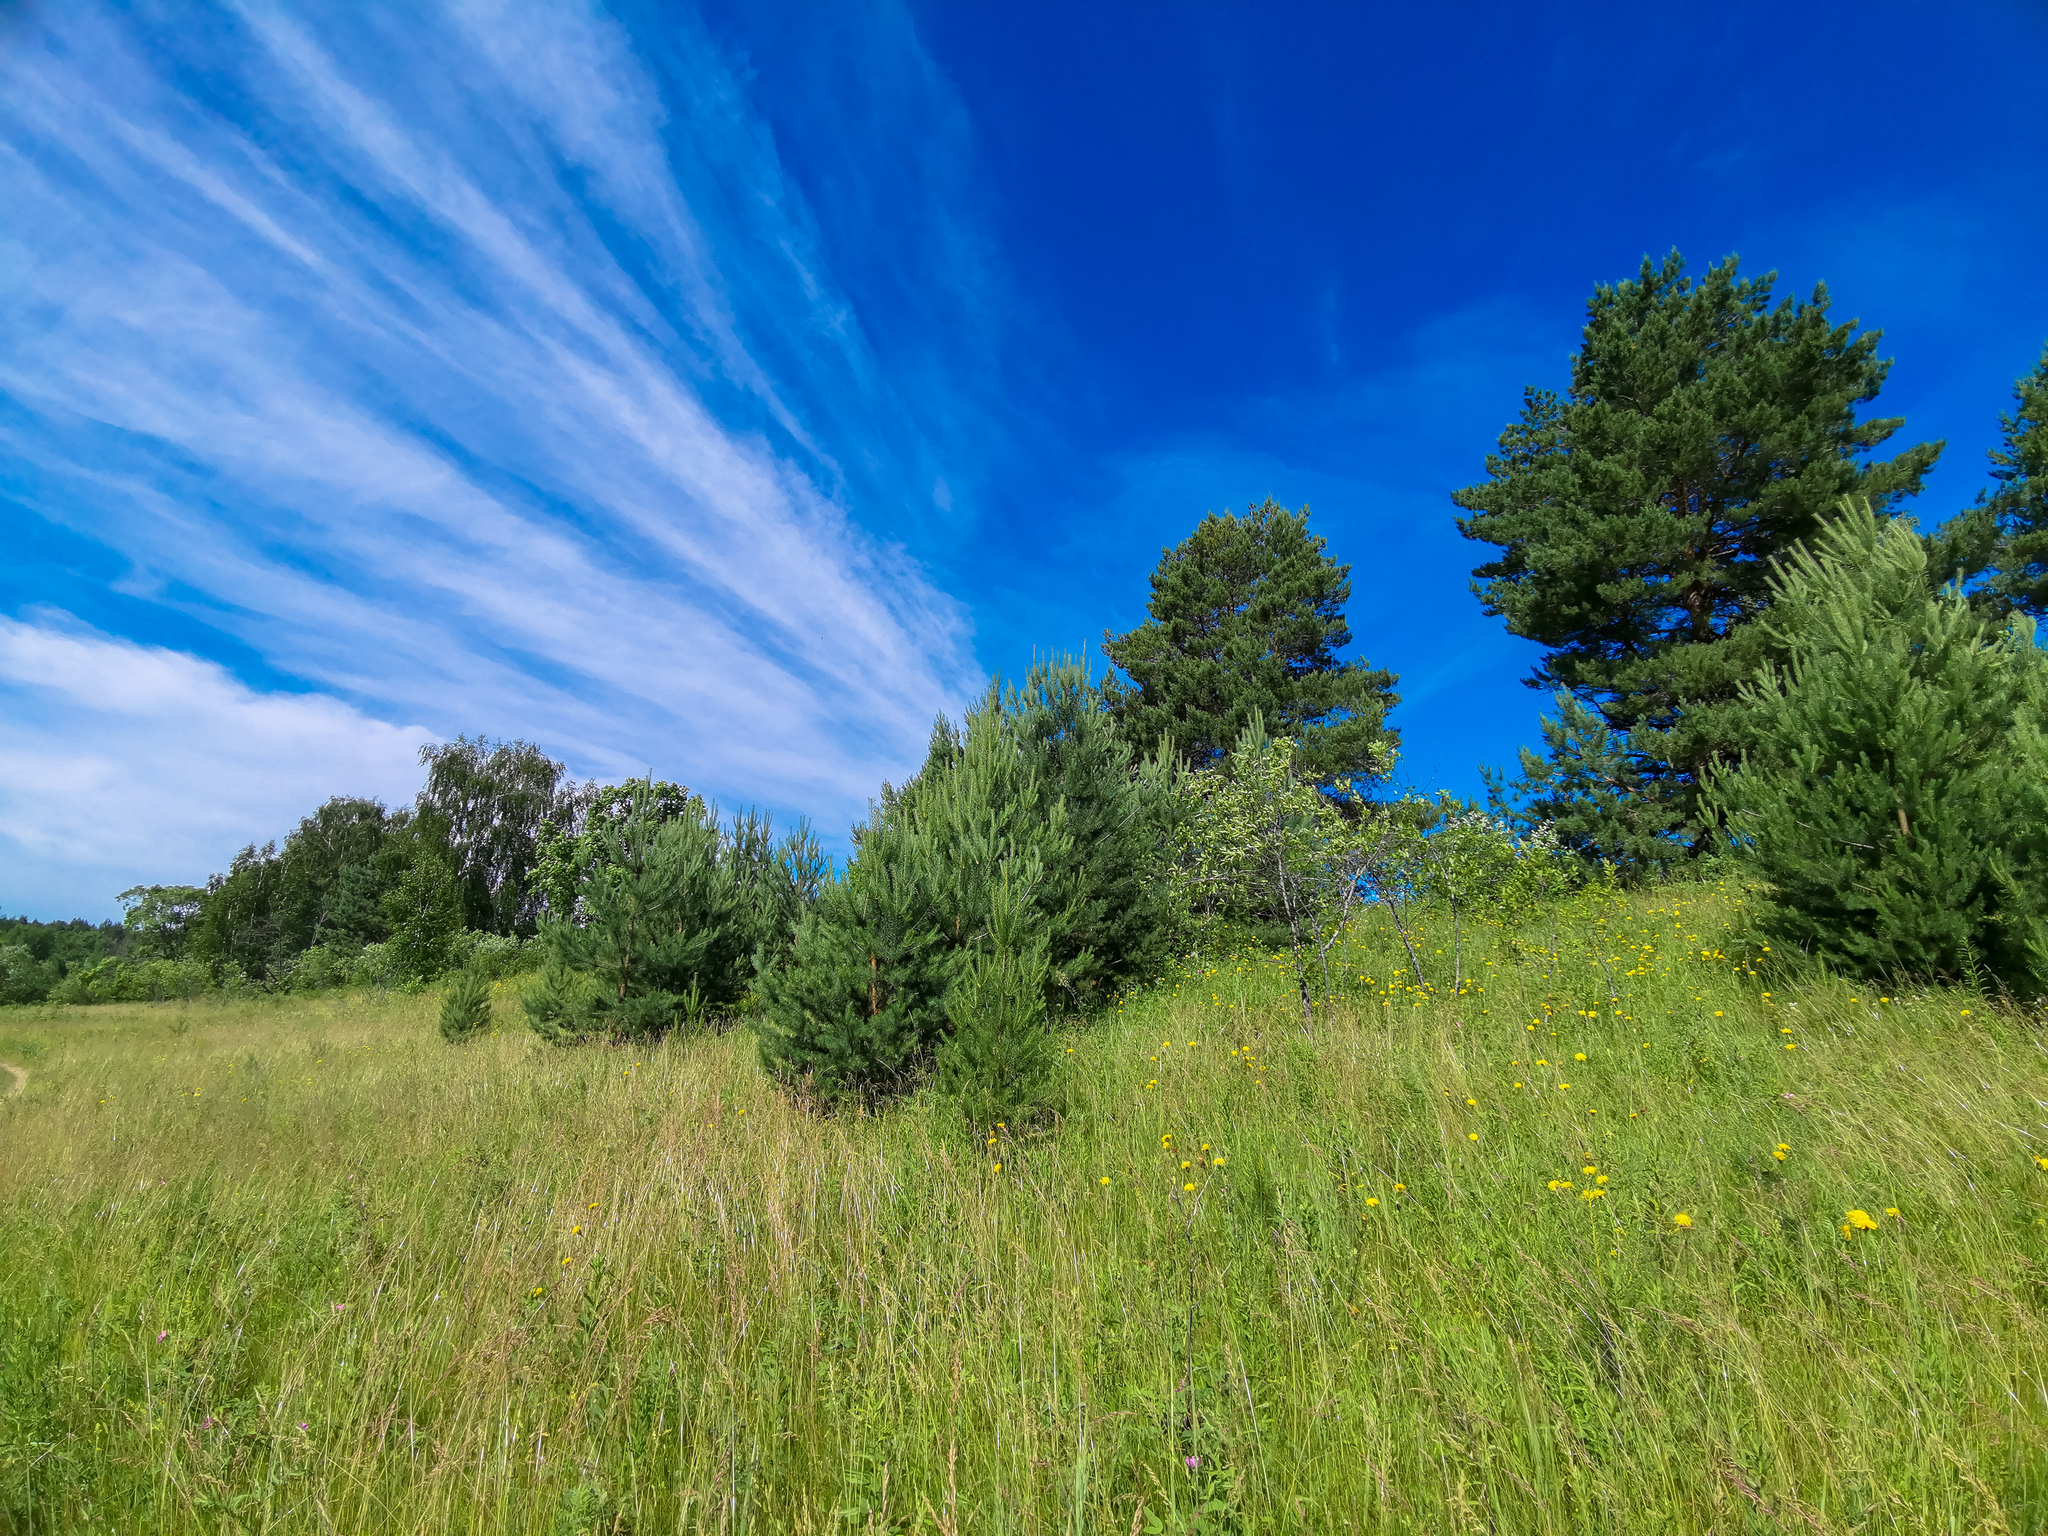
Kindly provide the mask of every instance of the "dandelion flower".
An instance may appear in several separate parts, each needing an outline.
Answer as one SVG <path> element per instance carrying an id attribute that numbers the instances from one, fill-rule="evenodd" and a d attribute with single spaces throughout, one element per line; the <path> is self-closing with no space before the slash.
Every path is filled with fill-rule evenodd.
<path id="1" fill-rule="evenodd" d="M 2048 1157 L 2036 1157 L 2035 1161 L 2038 1167 L 2045 1171 L 2048 1171 Z"/>
<path id="2" fill-rule="evenodd" d="M 1183 1188 L 1184 1192 L 1193 1192 L 1196 1187 L 1194 1183 L 1190 1182 L 1184 1184 Z"/>
<path id="3" fill-rule="evenodd" d="M 993 1172 L 999 1174 L 1002 1172 L 1003 1166 L 1000 1162 L 993 1165 Z"/>
<path id="4" fill-rule="evenodd" d="M 1893 1207 L 1886 1207 L 1884 1213 L 1888 1217 L 1895 1218 L 1899 1218 L 1901 1214 L 1899 1208 Z"/>
<path id="5" fill-rule="evenodd" d="M 1873 1231 L 1878 1230 L 1880 1224 L 1865 1211 L 1858 1209 L 1852 1209 L 1845 1214 L 1845 1227 L 1856 1230 Z"/>
<path id="6" fill-rule="evenodd" d="M 1582 1167 L 1582 1173 L 1589 1176 L 1597 1173 L 1597 1166 L 1588 1164 Z"/>
<path id="7" fill-rule="evenodd" d="M 1479 1138 L 1477 1133 L 1468 1133 L 1468 1140 L 1476 1142 Z"/>
<path id="8" fill-rule="evenodd" d="M 1189 1160 L 1183 1160 L 1180 1167 L 1184 1170 L 1191 1168 L 1192 1164 Z"/>
<path id="9" fill-rule="evenodd" d="M 1586 1061 L 1587 1057 L 1585 1053 L 1581 1052 L 1574 1055 L 1574 1060 L 1580 1062 Z"/>
<path id="10" fill-rule="evenodd" d="M 1377 1197 L 1368 1197 L 1365 1203 L 1370 1208 L 1377 1207 L 1380 1203 Z"/>
<path id="11" fill-rule="evenodd" d="M 1673 1224 L 1681 1228 L 1690 1228 L 1693 1224 L 1692 1218 L 1685 1212 L 1674 1213 Z"/>
<path id="12" fill-rule="evenodd" d="M 1111 1180 L 1108 1176 L 1104 1176 L 1099 1179 L 1099 1184 L 1106 1187 L 1111 1184 Z"/>
<path id="13" fill-rule="evenodd" d="M 1220 1168 L 1226 1166 L 1226 1161 L 1223 1156 L 1218 1156 L 1213 1159 L 1213 1166 Z"/>
<path id="14" fill-rule="evenodd" d="M 1477 1103 L 1476 1099 L 1468 1097 L 1465 1102 L 1470 1107 L 1476 1107 Z"/>
<path id="15" fill-rule="evenodd" d="M 1609 1175 L 1602 1174 L 1597 1176 L 1596 1183 L 1603 1185 L 1609 1182 Z"/>

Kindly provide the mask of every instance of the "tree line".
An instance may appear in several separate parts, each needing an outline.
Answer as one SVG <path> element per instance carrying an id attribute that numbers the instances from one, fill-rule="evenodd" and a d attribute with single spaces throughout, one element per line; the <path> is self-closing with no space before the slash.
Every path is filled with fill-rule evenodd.
<path id="1" fill-rule="evenodd" d="M 1475 913 L 1547 900 L 1576 882 L 1653 880 L 1733 859 L 1765 884 L 1761 934 L 1849 971 L 1985 981 L 2031 999 L 2048 986 L 2041 656 L 2031 626 L 2048 596 L 2048 358 L 2018 385 L 1984 493 L 1925 535 L 1903 513 L 1943 445 L 1879 455 L 1903 423 L 1859 414 L 1885 381 L 1878 332 L 1830 320 L 1828 293 L 1772 302 L 1773 277 L 1743 278 L 1733 257 L 1692 281 L 1676 254 L 1594 294 L 1565 390 L 1530 390 L 1478 483 L 1454 494 L 1464 535 L 1500 551 L 1473 572 L 1484 608 L 1546 649 L 1530 681 L 1557 701 L 1517 775 L 1492 774 L 1484 805 L 1398 789 L 1395 675 L 1346 656 L 1350 575 L 1299 511 L 1268 502 L 1204 518 L 1153 570 L 1145 622 L 1103 641 L 1108 678 L 1070 657 L 1045 661 L 936 727 L 919 772 L 879 791 L 837 870 L 804 824 L 782 835 L 752 811 L 726 817 L 675 783 L 576 784 L 534 744 L 463 739 L 422 752 L 427 782 L 410 808 L 336 798 L 276 845 L 246 848 L 206 885 L 125 892 L 119 951 L 67 969 L 52 938 L 10 970 L 74 1000 L 184 984 L 276 987 L 419 983 L 451 971 L 441 1023 L 453 1039 L 483 1027 L 493 978 L 526 970 L 525 1017 L 549 1041 L 633 1040 L 749 1014 L 771 1072 L 820 1099 L 889 1094 L 935 1078 L 980 1122 L 1027 1112 L 1048 1091 L 1051 1019 L 1086 1016 L 1191 949 L 1250 943 L 1290 959 L 1305 1030 L 1329 1008 L 1331 946 L 1366 902 L 1381 907 L 1404 939 L 1417 904 L 1451 917 L 1449 976 L 1408 951 L 1417 986 L 1462 984 L 1462 924 Z"/>

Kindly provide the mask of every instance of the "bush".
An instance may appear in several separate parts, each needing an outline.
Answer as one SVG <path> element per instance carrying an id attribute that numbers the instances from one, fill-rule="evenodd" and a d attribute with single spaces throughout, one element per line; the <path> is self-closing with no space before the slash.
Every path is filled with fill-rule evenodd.
<path id="1" fill-rule="evenodd" d="M 348 968 L 347 979 L 349 985 L 384 988 L 401 979 L 400 969 L 388 943 L 368 944 L 352 958 Z"/>
<path id="2" fill-rule="evenodd" d="M 350 984 L 357 956 L 339 945 L 321 944 L 307 949 L 299 956 L 289 972 L 289 987 L 294 992 L 309 992 L 341 987 Z"/>
<path id="3" fill-rule="evenodd" d="M 11 945 L 0 947 L 0 1004 L 40 1002 L 49 996 L 51 988 L 50 972 L 35 960 L 27 946 Z"/>

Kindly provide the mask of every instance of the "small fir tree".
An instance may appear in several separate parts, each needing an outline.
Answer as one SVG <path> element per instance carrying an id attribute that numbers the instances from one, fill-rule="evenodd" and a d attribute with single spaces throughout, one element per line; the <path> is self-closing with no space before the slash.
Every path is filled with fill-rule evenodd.
<path id="1" fill-rule="evenodd" d="M 1929 538 L 1930 571 L 1935 580 L 1987 578 L 1972 585 L 1971 600 L 1994 617 L 2018 610 L 2037 618 L 2048 615 L 2048 349 L 2034 371 L 2015 383 L 2015 410 L 2001 415 L 2001 446 L 1989 452 L 1994 490 L 1979 494 L 1976 504 Z"/>
<path id="2" fill-rule="evenodd" d="M 1329 558 L 1324 539 L 1308 532 L 1308 508 L 1293 514 L 1270 499 L 1242 516 L 1210 514 L 1183 543 L 1164 553 L 1151 579 L 1148 622 L 1121 636 L 1105 632 L 1103 652 L 1130 681 L 1107 686 L 1108 703 L 1134 748 L 1149 754 L 1166 742 L 1194 768 L 1212 767 L 1223 759 L 1256 714 L 1274 732 L 1297 740 L 1305 770 L 1319 782 L 1369 772 L 1376 752 L 1394 745 L 1383 719 L 1396 702 L 1394 674 L 1337 656 L 1352 638 L 1345 620 L 1350 568 Z"/>
<path id="3" fill-rule="evenodd" d="M 456 973 L 443 997 L 438 1017 L 439 1033 L 450 1043 L 460 1043 L 483 1031 L 489 1024 L 491 1016 L 491 980 L 487 970 L 472 964 Z"/>
<path id="4" fill-rule="evenodd" d="M 908 829 L 885 823 L 871 827 L 868 840 L 842 880 L 829 885 L 799 923 L 788 963 L 762 976 L 757 988 L 763 1011 L 759 1037 L 764 1064 L 786 1083 L 806 1085 L 824 1098 L 901 1092 L 920 1075 L 945 1027 L 944 997 L 958 969 L 958 950 L 941 935 L 930 853 Z"/>
<path id="5" fill-rule="evenodd" d="M 604 859 L 585 869 L 577 902 L 581 923 L 551 918 L 543 925 L 543 939 L 554 962 L 551 974 L 579 973 L 591 977 L 591 985 L 566 991 L 545 979 L 528 994 L 525 1006 L 539 1033 L 551 1039 L 588 1033 L 621 1040 L 656 1037 L 736 1001 L 746 984 L 750 935 L 731 866 L 722 857 L 717 814 L 699 800 L 684 815 L 662 817 L 649 796 L 633 803 Z"/>
<path id="6" fill-rule="evenodd" d="M 1526 834 L 1548 825 L 1558 842 L 1591 868 L 1607 862 L 1627 879 L 1655 878 L 1686 857 L 1686 845 L 1677 834 L 1683 818 L 1680 787 L 1667 777 L 1646 773 L 1626 734 L 1610 727 L 1597 710 L 1561 691 L 1555 697 L 1556 714 L 1541 719 L 1544 752 L 1519 749 L 1521 776 L 1512 781 L 1492 769 L 1482 769 L 1492 811 Z"/>
<path id="7" fill-rule="evenodd" d="M 1776 584 L 1771 624 L 1790 656 L 1741 692 L 1756 717 L 1755 745 L 1740 766 L 1713 777 L 1710 787 L 1739 853 L 1769 884 L 1765 931 L 1851 973 L 1960 980 L 1980 973 L 2031 999 L 2048 986 L 2048 758 L 2041 733 L 2048 696 L 2048 661 L 2035 646 L 2031 619 L 2017 615 L 2004 631 L 1990 630 L 1958 590 L 1929 591 L 1924 544 L 1902 525 L 1884 523 L 1858 502 L 1824 533 L 1813 553 L 1797 552 Z"/>

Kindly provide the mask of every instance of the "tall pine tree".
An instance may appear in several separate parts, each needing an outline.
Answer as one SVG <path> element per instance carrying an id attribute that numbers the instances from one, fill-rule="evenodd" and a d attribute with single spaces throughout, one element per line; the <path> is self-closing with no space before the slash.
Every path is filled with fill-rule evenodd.
<path id="1" fill-rule="evenodd" d="M 1732 256 L 1693 283 L 1675 251 L 1660 264 L 1645 259 L 1637 278 L 1595 290 L 1567 392 L 1528 390 L 1521 419 L 1503 433 L 1484 482 L 1455 493 L 1461 533 L 1502 551 L 1474 571 L 1476 595 L 1512 632 L 1547 647 L 1530 685 L 1572 693 L 1624 737 L 1635 770 L 1675 806 L 1680 843 L 1698 847 L 1697 778 L 1706 763 L 1743 742 L 1739 686 L 1769 655 L 1769 640 L 1752 623 L 1768 606 L 1773 563 L 1815 532 L 1841 497 L 1854 494 L 1883 511 L 1915 492 L 1942 445 L 1921 444 L 1883 462 L 1866 459 L 1902 426 L 1898 418 L 1858 420 L 1857 407 L 1875 397 L 1891 365 L 1875 355 L 1881 333 L 1830 323 L 1824 285 L 1806 302 L 1771 302 L 1775 274 L 1743 279 Z"/>
<path id="2" fill-rule="evenodd" d="M 1152 577 L 1148 622 L 1121 636 L 1105 632 L 1103 652 L 1131 681 L 1106 686 L 1110 706 L 1134 746 L 1149 753 L 1167 739 L 1188 764 L 1202 769 L 1219 763 L 1255 716 L 1299 743 L 1307 770 L 1322 782 L 1372 772 L 1375 744 L 1393 743 L 1383 719 L 1396 702 L 1394 674 L 1336 655 L 1352 638 L 1345 619 L 1350 568 L 1328 557 L 1324 538 L 1308 533 L 1308 508 L 1292 513 L 1270 499 L 1242 516 L 1209 514 L 1185 541 L 1164 553 Z"/>

